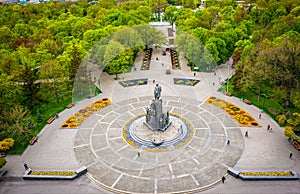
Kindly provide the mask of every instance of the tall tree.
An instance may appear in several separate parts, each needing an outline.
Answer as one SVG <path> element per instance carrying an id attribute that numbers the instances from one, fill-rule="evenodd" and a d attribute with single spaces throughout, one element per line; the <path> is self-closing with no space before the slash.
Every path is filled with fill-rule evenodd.
<path id="1" fill-rule="evenodd" d="M 168 6 L 165 10 L 164 16 L 165 16 L 168 21 L 170 21 L 171 26 L 172 24 L 172 28 L 173 30 L 173 25 L 176 18 L 176 12 L 179 10 L 174 6 Z"/>
<path id="2" fill-rule="evenodd" d="M 77 45 L 73 45 L 71 49 L 71 58 L 69 66 L 69 71 L 68 69 L 69 75 L 69 79 L 70 83 L 69 88 L 71 85 L 71 88 L 73 84 L 76 76 L 77 70 L 79 67 L 81 63 L 81 55 L 78 49 Z"/>
<path id="3" fill-rule="evenodd" d="M 43 82 L 47 84 L 50 90 L 49 91 L 53 92 L 55 96 L 56 102 L 59 103 L 60 101 L 60 93 L 62 92 L 65 85 L 64 82 L 66 77 L 64 72 L 66 72 L 64 68 L 54 60 L 51 60 L 43 65 L 41 68 L 41 75 L 43 79 Z"/>
<path id="4" fill-rule="evenodd" d="M 284 106 L 289 107 L 290 105 L 292 88 L 297 86 L 294 81 L 300 76 L 300 40 L 299 35 L 296 31 L 295 33 L 290 33 L 289 35 L 285 35 L 279 38 L 272 46 L 272 47 L 267 50 L 262 55 L 263 59 L 268 63 L 273 65 L 274 72 L 271 76 L 275 79 L 283 81 L 286 88 L 286 96 Z"/>

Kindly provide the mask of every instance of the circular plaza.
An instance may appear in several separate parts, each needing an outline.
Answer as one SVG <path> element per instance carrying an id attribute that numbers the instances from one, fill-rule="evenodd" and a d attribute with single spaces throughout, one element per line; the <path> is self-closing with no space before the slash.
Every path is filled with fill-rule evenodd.
<path id="1" fill-rule="evenodd" d="M 100 110 L 85 121 L 80 127 L 75 140 L 74 148 L 77 159 L 80 164 L 86 166 L 88 170 L 88 177 L 104 188 L 114 192 L 154 193 L 179 192 L 194 192 L 206 189 L 210 187 L 220 180 L 227 172 L 228 167 L 235 165 L 242 153 L 244 144 L 240 128 L 233 119 L 224 112 L 209 104 L 192 99 L 169 96 L 162 95 L 164 110 L 182 117 L 189 123 L 193 133 L 189 136 L 181 141 L 181 146 L 156 147 L 144 145 L 138 146 L 128 140 L 124 134 L 124 128 L 134 117 L 145 113 L 145 108 L 150 104 L 152 97 L 148 96 L 138 97 L 114 103 Z M 229 139 L 234 146 L 226 144 Z"/>

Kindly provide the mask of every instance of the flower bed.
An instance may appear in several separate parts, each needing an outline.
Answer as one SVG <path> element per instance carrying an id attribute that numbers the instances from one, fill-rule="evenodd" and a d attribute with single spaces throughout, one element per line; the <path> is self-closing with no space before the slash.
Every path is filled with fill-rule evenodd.
<path id="1" fill-rule="evenodd" d="M 87 168 L 84 166 L 77 170 L 65 171 L 42 171 L 44 170 L 36 171 L 28 169 L 23 176 L 23 179 L 25 180 L 29 180 L 48 179 L 58 179 L 71 180 L 86 173 L 87 172 Z"/>
<path id="2" fill-rule="evenodd" d="M 280 171 L 272 170 L 262 171 L 258 170 L 250 171 L 242 171 L 240 172 L 232 168 L 229 168 L 228 171 L 229 174 L 237 178 L 239 178 L 243 180 L 299 180 L 299 178 L 296 172 L 294 171 Z"/>
<path id="3" fill-rule="evenodd" d="M 148 79 L 147 78 L 143 78 L 141 79 L 137 79 L 124 81 L 118 82 L 124 87 L 126 87 L 140 85 L 146 85 L 148 83 Z"/>
<path id="4" fill-rule="evenodd" d="M 260 126 L 260 125 L 252 116 L 242 109 L 233 104 L 230 103 L 216 97 L 210 97 L 206 102 L 206 103 L 211 104 L 221 109 L 231 116 L 234 120 L 236 120 L 239 125 L 242 126 Z"/>
<path id="5" fill-rule="evenodd" d="M 174 84 L 181 85 L 191 86 L 195 86 L 196 84 L 200 82 L 200 80 L 191 79 L 181 78 L 175 78 L 173 79 L 174 83 Z"/>
<path id="6" fill-rule="evenodd" d="M 66 120 L 61 127 L 62 128 L 78 128 L 82 122 L 90 116 L 90 115 L 104 107 L 111 104 L 112 103 L 109 99 L 105 98 L 102 99 L 97 101 L 82 109 L 81 109 L 73 115 Z"/>
<path id="7" fill-rule="evenodd" d="M 170 49 L 170 53 L 171 59 L 172 68 L 173 70 L 176 69 L 180 69 L 180 67 L 178 58 L 178 54 L 177 54 L 176 50 Z"/>
<path id="8" fill-rule="evenodd" d="M 141 67 L 141 70 L 149 70 L 150 68 L 150 62 L 152 55 L 152 48 L 149 48 L 144 51 L 145 53 L 144 59 L 143 59 Z"/>

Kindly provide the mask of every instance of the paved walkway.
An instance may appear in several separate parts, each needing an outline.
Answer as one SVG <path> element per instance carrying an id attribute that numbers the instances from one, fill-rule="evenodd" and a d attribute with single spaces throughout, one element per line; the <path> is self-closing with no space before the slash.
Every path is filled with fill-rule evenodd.
<path id="1" fill-rule="evenodd" d="M 122 140 L 121 129 L 124 123 L 135 114 L 141 112 L 142 108 L 149 105 L 149 99 L 152 95 L 154 85 L 151 81 L 148 85 L 124 88 L 110 76 L 103 72 L 100 78 L 103 93 L 94 98 L 81 101 L 71 109 L 67 109 L 60 113 L 60 118 L 44 128 L 37 144 L 28 147 L 26 151 L 20 156 L 8 156 L 4 170 L 8 170 L 6 181 L 1 183 L 0 193 L 111 193 L 97 186 L 85 175 L 73 181 L 24 181 L 20 178 L 24 172 L 23 162 L 25 162 L 33 169 L 60 169 L 65 170 L 76 169 L 84 164 L 93 170 L 89 170 L 89 176 L 97 181 L 101 180 L 104 185 L 117 189 L 131 188 L 135 192 L 147 191 L 151 193 L 177 191 L 192 189 L 210 184 L 219 180 L 226 172 L 225 166 L 232 166 L 239 170 L 250 169 L 257 169 L 294 170 L 300 173 L 300 152 L 296 151 L 287 140 L 283 133 L 283 128 L 279 127 L 268 115 L 262 114 L 262 119 L 257 118 L 261 110 L 252 105 L 247 105 L 237 98 L 225 96 L 216 90 L 220 87 L 219 80 L 223 81 L 234 72 L 226 63 L 217 68 L 217 74 L 209 73 L 199 73 L 194 77 L 193 72 L 186 70 L 186 67 L 181 70 L 173 70 L 169 76 L 165 74 L 166 65 L 162 66 L 162 62 L 166 64 L 170 61 L 168 56 L 161 56 L 161 50 L 156 50 L 153 55 L 153 59 L 159 55 L 159 61 L 152 60 L 149 72 L 138 70 L 120 75 L 122 80 L 141 78 L 148 78 L 162 85 L 162 97 L 170 108 L 177 106 L 177 110 L 192 121 L 205 120 L 204 124 L 200 123 L 198 129 L 203 128 L 209 133 L 218 128 L 212 125 L 212 118 L 219 118 L 215 125 L 223 125 L 222 130 L 216 131 L 214 137 L 218 137 L 221 143 L 212 148 L 204 145 L 211 145 L 217 141 L 212 138 L 203 143 L 206 138 L 204 134 L 196 134 L 190 144 L 182 150 L 175 150 L 174 157 L 164 157 L 165 163 L 158 163 L 153 160 L 155 173 L 145 170 L 145 166 L 150 164 L 151 158 L 146 152 L 142 152 L 141 158 L 137 158 L 136 151 Z M 224 184 L 218 183 L 203 193 L 299 193 L 300 187 L 299 181 L 260 181 L 246 182 L 228 176 Z M 231 137 L 231 127 L 225 123 L 235 124 L 229 117 L 213 107 L 202 103 L 210 96 L 216 96 L 237 105 L 249 113 L 260 123 L 263 127 L 236 127 L 235 138 Z M 63 129 L 59 128 L 65 120 L 75 112 L 97 100 L 106 97 L 110 98 L 114 104 L 95 114 L 85 121 L 79 129 Z M 200 83 L 193 87 L 187 86 L 174 85 L 172 80 L 176 77 L 201 79 Z M 228 137 L 232 139 L 230 148 L 238 150 L 242 149 L 240 153 L 228 151 L 225 142 Z M 212 159 L 211 171 L 202 171 L 195 167 L 200 164 L 208 164 L 202 168 L 206 168 Z M 271 124 L 273 131 L 269 133 L 266 129 L 267 124 Z M 141 182 L 154 180 L 148 187 L 142 188 L 146 183 Z M 245 139 L 243 135 L 245 131 L 249 131 L 249 138 Z M 170 181 L 172 177 L 179 178 L 180 182 Z M 205 118 L 204 113 L 210 113 L 211 118 Z M 294 154 L 293 159 L 289 158 L 290 151 Z M 133 171 L 127 166 L 136 167 Z M 109 146 L 107 150 L 101 148 L 106 148 L 105 143 Z M 113 153 L 107 151 L 113 148 Z M 216 159 L 225 158 L 217 162 Z M 120 152 L 127 149 L 129 152 Z M 214 157 L 217 152 L 220 156 Z M 115 118 L 120 118 L 117 123 Z M 139 66 L 139 60 L 135 63 Z M 92 138 L 98 138 L 95 142 Z M 120 171 L 116 175 L 116 169 Z M 82 153 L 86 154 L 83 158 Z M 200 161 L 204 159 L 209 161 Z"/>

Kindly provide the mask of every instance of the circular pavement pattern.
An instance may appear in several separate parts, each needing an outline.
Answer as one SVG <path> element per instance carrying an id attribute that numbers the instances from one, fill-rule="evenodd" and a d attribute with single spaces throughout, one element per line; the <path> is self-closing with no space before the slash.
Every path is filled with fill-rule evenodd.
<path id="1" fill-rule="evenodd" d="M 102 109 L 89 117 L 80 127 L 75 140 L 74 148 L 77 159 L 80 164 L 86 166 L 88 170 L 88 177 L 94 181 L 99 185 L 111 191 L 116 192 L 155 193 L 198 191 L 209 187 L 218 181 L 226 174 L 228 167 L 233 167 L 241 156 L 244 144 L 240 128 L 232 118 L 225 113 L 214 106 L 191 99 L 187 99 L 171 96 L 162 96 L 163 104 L 163 112 L 168 111 L 182 116 L 190 122 L 194 130 L 192 138 L 182 146 L 177 149 L 169 149 L 163 152 L 158 152 L 148 151 L 142 147 L 137 147 L 130 145 L 123 135 L 123 128 L 129 120 L 138 115 L 144 114 L 146 106 L 148 107 L 153 97 L 143 97 L 133 98 L 113 104 Z M 230 140 L 230 145 L 227 145 L 227 140 Z"/>

